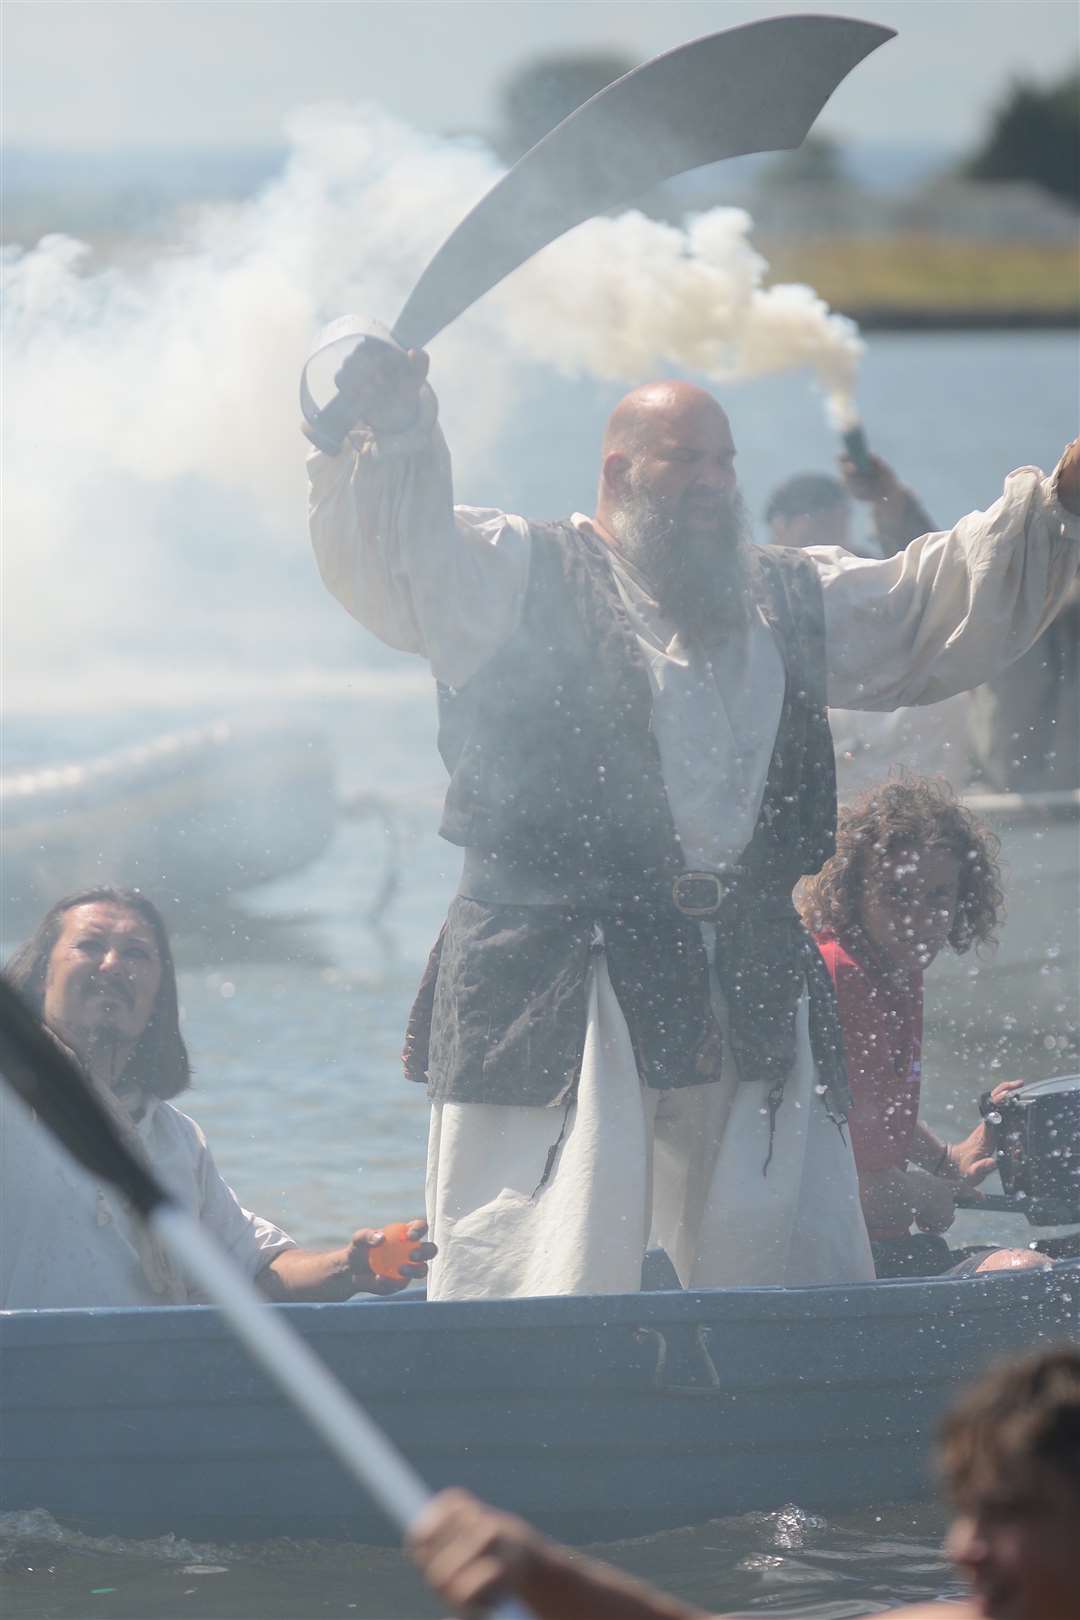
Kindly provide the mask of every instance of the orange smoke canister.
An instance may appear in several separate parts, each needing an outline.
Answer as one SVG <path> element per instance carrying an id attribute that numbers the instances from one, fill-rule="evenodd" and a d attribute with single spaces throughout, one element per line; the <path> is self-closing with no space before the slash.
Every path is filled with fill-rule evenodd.
<path id="1" fill-rule="evenodd" d="M 401 1281 L 408 1280 L 407 1274 L 401 1272 L 401 1266 L 412 1258 L 412 1252 L 423 1239 L 409 1233 L 411 1222 L 396 1222 L 383 1226 L 384 1242 L 368 1251 L 368 1259 L 371 1270 L 378 1276 L 388 1280 Z"/>

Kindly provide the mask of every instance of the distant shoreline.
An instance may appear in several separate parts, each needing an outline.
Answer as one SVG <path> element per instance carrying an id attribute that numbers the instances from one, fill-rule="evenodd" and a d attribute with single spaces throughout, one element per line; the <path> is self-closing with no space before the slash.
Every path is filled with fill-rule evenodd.
<path id="1" fill-rule="evenodd" d="M 1080 331 L 1080 307 L 1067 307 L 1055 309 L 1019 308 L 995 310 L 982 309 L 926 308 L 880 305 L 869 305 L 864 308 L 848 306 L 843 312 L 856 322 L 862 331 L 895 332 L 1035 331 L 1039 330 Z"/>

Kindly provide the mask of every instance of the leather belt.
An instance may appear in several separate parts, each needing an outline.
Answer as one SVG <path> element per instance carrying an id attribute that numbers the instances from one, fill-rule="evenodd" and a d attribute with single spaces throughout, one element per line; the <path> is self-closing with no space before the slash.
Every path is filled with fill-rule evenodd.
<path id="1" fill-rule="evenodd" d="M 473 848 L 466 848 L 458 894 L 487 904 L 556 907 L 577 911 L 586 910 L 618 911 L 637 909 L 653 909 L 670 903 L 670 890 L 663 882 L 636 895 L 631 893 L 613 896 L 607 883 L 586 873 L 578 875 L 553 874 L 540 870 L 529 862 Z"/>
<path id="2" fill-rule="evenodd" d="M 679 873 L 672 879 L 660 878 L 636 892 L 626 891 L 613 895 L 609 886 L 586 875 L 572 879 L 539 871 L 533 865 L 505 856 L 470 848 L 465 850 L 458 894 L 485 904 L 558 907 L 575 911 L 590 910 L 621 913 L 638 911 L 675 912 L 691 921 L 715 921 L 744 878 L 740 869 L 733 867 L 726 872 L 690 870 Z M 784 906 L 790 910 L 790 900 L 784 900 Z"/>

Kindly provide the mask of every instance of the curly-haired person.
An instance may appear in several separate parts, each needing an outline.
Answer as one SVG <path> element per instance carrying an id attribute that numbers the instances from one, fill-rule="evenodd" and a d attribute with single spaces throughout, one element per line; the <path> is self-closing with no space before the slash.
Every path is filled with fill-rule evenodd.
<path id="1" fill-rule="evenodd" d="M 943 780 L 899 776 L 868 790 L 840 813 L 836 852 L 816 877 L 803 881 L 797 899 L 804 921 L 814 935 L 835 986 L 854 1105 L 848 1120 L 858 1173 L 863 1210 L 879 1277 L 934 1274 L 1044 1265 L 1044 1257 L 1025 1249 L 951 1252 L 941 1235 L 954 1221 L 956 1191 L 973 1189 L 994 1167 L 987 1128 L 982 1122 L 962 1141 L 946 1144 L 919 1117 L 924 973 L 945 946 L 959 953 L 993 940 L 1003 911 L 996 837 L 973 817 Z M 998 1098 L 1020 1083 L 1007 1081 L 994 1090 Z"/>

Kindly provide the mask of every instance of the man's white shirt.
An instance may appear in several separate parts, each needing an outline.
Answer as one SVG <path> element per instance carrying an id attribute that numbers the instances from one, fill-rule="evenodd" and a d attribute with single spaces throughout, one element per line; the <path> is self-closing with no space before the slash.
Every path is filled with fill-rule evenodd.
<path id="1" fill-rule="evenodd" d="M 0 1091 L 0 1309 L 159 1305 L 164 1302 L 151 1285 L 142 1263 L 135 1215 L 118 1192 L 99 1182 L 74 1161 L 18 1098 Z M 153 1099 L 134 1128 L 152 1166 L 168 1189 L 205 1225 L 249 1278 L 254 1279 L 276 1255 L 297 1245 L 276 1225 L 244 1209 L 218 1170 L 201 1127 L 172 1104 Z"/>

